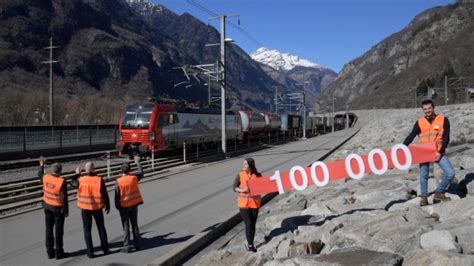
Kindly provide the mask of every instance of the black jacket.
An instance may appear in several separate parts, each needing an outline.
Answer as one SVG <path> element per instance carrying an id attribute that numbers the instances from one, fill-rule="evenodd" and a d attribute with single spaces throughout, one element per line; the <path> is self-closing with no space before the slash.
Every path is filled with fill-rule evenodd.
<path id="1" fill-rule="evenodd" d="M 101 187 L 100 192 L 105 204 L 105 210 L 108 211 L 110 210 L 110 203 L 109 196 L 108 194 L 106 185 L 104 180 L 102 178 L 101 183 Z M 71 182 L 72 187 L 77 188 L 79 187 L 79 182 L 80 174 L 76 174 L 73 178 Z M 93 173 L 89 176 L 95 176 L 97 175 Z"/>
<path id="2" fill-rule="evenodd" d="M 67 184 L 66 180 L 65 180 L 62 185 L 60 191 L 60 198 L 63 206 L 57 207 L 59 206 L 53 206 L 48 204 L 43 201 L 43 207 L 46 209 L 51 211 L 55 213 L 59 213 L 63 214 L 67 216 L 69 213 L 68 203 Z M 43 185 L 44 167 L 45 166 L 40 166 L 37 175 Z M 59 176 L 55 174 L 54 174 L 50 174 L 57 177 Z"/>
<path id="3" fill-rule="evenodd" d="M 120 210 L 125 208 L 120 205 L 120 199 L 121 195 L 120 193 L 120 189 L 116 181 L 115 183 L 115 206 L 117 210 Z M 142 178 L 143 178 L 144 174 L 141 164 L 138 164 L 138 169 L 136 173 L 130 173 L 130 175 L 134 175 L 137 176 L 139 182 Z M 141 203 L 134 206 L 128 207 L 126 208 L 131 208 L 136 207 L 136 206 L 141 204 Z"/>

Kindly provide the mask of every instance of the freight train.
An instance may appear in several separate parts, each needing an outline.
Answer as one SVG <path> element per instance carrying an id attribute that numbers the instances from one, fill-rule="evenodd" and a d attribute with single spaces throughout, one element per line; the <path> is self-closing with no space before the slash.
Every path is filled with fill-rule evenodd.
<path id="1" fill-rule="evenodd" d="M 136 104 L 127 106 L 119 122 L 119 140 L 116 145 L 117 150 L 125 154 L 142 154 L 170 150 L 182 147 L 183 143 L 190 144 L 199 144 L 216 143 L 221 141 L 221 113 L 219 109 L 178 107 L 174 104 L 162 103 L 148 103 L 146 104 Z M 240 110 L 226 112 L 226 140 L 243 141 L 263 136 L 269 137 L 275 134 L 284 135 L 289 135 L 301 132 L 303 123 L 302 116 L 293 114 L 275 114 Z M 317 116 L 313 117 L 306 117 L 306 129 L 309 134 L 321 133 L 327 131 L 330 125 L 328 117 Z"/>

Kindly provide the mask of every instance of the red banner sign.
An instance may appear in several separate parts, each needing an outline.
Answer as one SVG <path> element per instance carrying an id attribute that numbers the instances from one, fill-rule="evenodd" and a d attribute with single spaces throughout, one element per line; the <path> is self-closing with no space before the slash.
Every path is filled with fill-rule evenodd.
<path id="1" fill-rule="evenodd" d="M 335 180 L 345 178 L 361 179 L 366 174 L 373 173 L 377 175 L 382 175 L 389 169 L 396 168 L 402 170 L 406 170 L 413 164 L 435 161 L 437 152 L 435 142 L 412 145 L 408 147 L 402 144 L 397 144 L 390 150 L 383 151 L 379 149 L 374 149 L 370 151 L 368 155 L 363 155 L 351 154 L 344 160 L 339 160 L 328 163 L 319 161 L 315 162 L 309 167 L 295 166 L 291 168 L 289 172 L 285 172 L 275 171 L 274 175 L 250 180 L 248 184 L 250 195 L 258 195 L 276 192 L 283 193 L 291 189 L 302 190 L 306 189 L 310 185 L 325 186 L 331 180 Z"/>

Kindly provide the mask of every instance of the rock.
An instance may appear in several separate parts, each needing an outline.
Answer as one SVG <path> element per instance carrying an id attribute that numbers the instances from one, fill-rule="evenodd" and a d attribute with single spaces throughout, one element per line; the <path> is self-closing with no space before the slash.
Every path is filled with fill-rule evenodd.
<path id="1" fill-rule="evenodd" d="M 223 260 L 223 259 L 232 255 L 233 254 L 226 250 L 214 250 L 201 257 L 197 265 L 212 265 Z"/>
<path id="2" fill-rule="evenodd" d="M 354 214 L 344 223 L 344 227 L 338 230 L 332 235 L 323 235 L 322 239 L 327 246 L 323 252 L 326 253 L 339 249 L 352 247 L 356 246 L 378 251 L 403 254 L 415 248 L 419 248 L 419 239 L 420 235 L 432 229 L 427 225 L 416 225 L 408 222 L 403 216 L 406 212 L 402 211 L 390 212 L 377 211 L 373 211 L 368 214 L 358 217 Z"/>
<path id="3" fill-rule="evenodd" d="M 422 234 L 420 240 L 420 244 L 423 249 L 430 250 L 442 250 L 453 251 L 459 253 L 463 252 L 460 246 L 456 241 L 456 237 L 452 235 L 449 231 L 443 230 L 435 230 Z"/>
<path id="4" fill-rule="evenodd" d="M 413 206 L 409 208 L 408 208 L 403 216 L 409 223 L 414 224 L 426 226 L 430 226 L 432 228 L 436 225 L 440 217 L 433 213 L 430 215 L 428 214 L 419 207 Z"/>
<path id="5" fill-rule="evenodd" d="M 314 265 L 379 265 L 401 265 L 403 258 L 402 256 L 396 254 L 385 252 L 379 252 L 371 250 L 360 248 L 354 247 L 356 248 L 340 249 L 328 254 L 321 255 L 313 257 L 313 261 L 309 264 Z"/>
<path id="6" fill-rule="evenodd" d="M 461 186 L 465 187 L 466 193 L 472 196 L 474 196 L 474 173 L 470 173 L 465 176 L 465 177 L 460 183 Z"/>
<path id="7" fill-rule="evenodd" d="M 464 254 L 474 254 L 474 224 L 471 219 L 470 220 L 462 221 L 442 224 L 435 229 L 440 230 L 447 230 L 457 237 L 457 241 L 461 247 Z"/>
<path id="8" fill-rule="evenodd" d="M 319 254 L 322 249 L 324 246 L 323 242 L 321 240 L 317 240 L 307 243 L 296 243 L 291 245 L 289 251 L 289 257 L 294 257 L 304 255 L 315 254 Z"/>
<path id="9" fill-rule="evenodd" d="M 323 217 L 323 218 L 334 214 L 334 212 L 329 209 L 326 205 L 320 202 L 318 202 L 313 204 L 303 211 L 302 212 L 301 214 L 304 215 L 310 215 L 318 217 Z"/>
<path id="10" fill-rule="evenodd" d="M 474 198 L 473 196 L 468 195 L 464 198 L 460 199 L 457 195 L 449 194 L 449 195 L 453 200 L 423 207 L 423 209 L 430 214 L 435 213 L 439 214 L 441 222 L 445 222 L 453 220 L 458 220 L 469 219 L 474 216 L 474 210 L 473 206 Z M 457 197 L 460 200 L 456 200 Z"/>
<path id="11" fill-rule="evenodd" d="M 427 250 L 417 249 L 412 251 L 405 255 L 403 261 L 404 265 L 431 265 L 435 266 L 456 265 L 474 265 L 474 256 L 454 253 L 447 251 L 441 251 Z"/>
<path id="12" fill-rule="evenodd" d="M 277 252 L 274 257 L 275 258 L 277 259 L 282 258 L 287 258 L 289 257 L 290 247 L 293 243 L 294 245 L 294 240 L 283 240 L 285 241 L 281 241 L 277 247 Z"/>
<path id="13" fill-rule="evenodd" d="M 294 217 L 299 216 L 300 212 L 298 211 L 294 211 L 292 212 L 280 213 L 271 215 L 262 220 L 261 225 L 270 230 L 280 227 L 283 220 L 289 217 Z M 258 226 L 258 221 L 257 224 Z"/>
<path id="14" fill-rule="evenodd" d="M 294 193 L 290 192 L 287 197 L 283 197 L 276 203 L 278 204 L 273 204 L 270 208 L 270 213 L 282 213 L 290 211 L 295 211 L 302 210 L 306 209 L 307 202 L 306 198 L 302 195 L 297 193 Z"/>

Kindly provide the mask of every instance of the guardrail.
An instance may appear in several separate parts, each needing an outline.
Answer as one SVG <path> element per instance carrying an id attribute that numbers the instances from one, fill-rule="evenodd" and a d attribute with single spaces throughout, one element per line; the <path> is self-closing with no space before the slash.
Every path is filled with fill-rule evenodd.
<path id="1" fill-rule="evenodd" d="M 85 125 L 81 126 L 52 126 L 12 127 L 0 127 L 0 159 L 5 158 L 12 159 L 12 154 L 14 158 L 33 156 L 39 151 L 52 150 L 58 154 L 62 154 L 67 150 L 75 151 L 79 148 L 83 151 L 90 151 L 95 150 L 94 147 L 100 146 L 104 146 L 112 147 L 117 142 L 118 134 L 118 125 Z"/>

